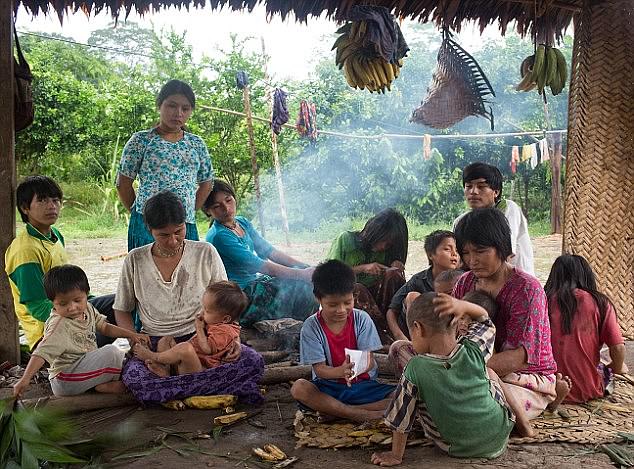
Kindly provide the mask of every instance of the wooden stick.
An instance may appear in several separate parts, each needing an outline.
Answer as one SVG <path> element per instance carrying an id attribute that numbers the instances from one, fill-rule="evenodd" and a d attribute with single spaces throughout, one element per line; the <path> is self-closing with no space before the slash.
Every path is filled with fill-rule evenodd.
<path id="1" fill-rule="evenodd" d="M 100 259 L 103 262 L 112 261 L 110 260 L 118 259 L 124 257 L 126 257 L 128 253 L 126 250 L 125 252 L 121 252 L 117 254 L 108 256 L 101 256 Z"/>
<path id="2" fill-rule="evenodd" d="M 277 139 L 277 135 L 274 131 L 271 124 L 270 133 L 271 131 L 271 142 L 274 165 L 280 206 L 280 212 L 283 223 L 283 229 L 285 234 L 286 246 L 291 246 L 289 234 L 289 226 L 286 207 L 284 189 L 278 151 Z M 264 37 L 261 37 L 262 53 L 266 59 L 265 61 L 264 76 L 268 98 L 268 103 L 271 116 L 271 123 L 272 123 L 273 111 L 274 106 L 273 99 L 273 91 L 268 84 L 270 77 L 269 77 L 266 65 L 268 62 L 268 58 L 266 55 Z"/>
<path id="3" fill-rule="evenodd" d="M 26 407 L 45 407 L 49 409 L 59 410 L 68 413 L 78 413 L 93 410 L 108 408 L 129 406 L 139 404 L 130 393 L 119 394 L 90 393 L 92 394 L 86 394 L 74 396 L 68 396 L 25 399 L 20 402 Z"/>
<path id="4" fill-rule="evenodd" d="M 263 210 L 262 206 L 259 176 L 259 170 L 257 160 L 255 143 L 253 127 L 252 116 L 250 101 L 250 94 L 249 87 L 247 84 L 243 89 L 243 98 L 247 127 L 249 145 L 254 183 L 260 228 L 261 235 L 265 237 L 265 230 Z"/>
<path id="5" fill-rule="evenodd" d="M 312 373 L 312 367 L 307 365 L 298 365 L 294 366 L 286 366 L 266 367 L 263 377 L 259 384 L 266 385 L 277 384 L 292 381 L 299 379 L 311 379 Z M 381 354 L 375 353 L 374 356 L 376 362 L 377 362 L 379 374 L 386 376 L 394 376 L 393 367 L 386 354 Z"/>

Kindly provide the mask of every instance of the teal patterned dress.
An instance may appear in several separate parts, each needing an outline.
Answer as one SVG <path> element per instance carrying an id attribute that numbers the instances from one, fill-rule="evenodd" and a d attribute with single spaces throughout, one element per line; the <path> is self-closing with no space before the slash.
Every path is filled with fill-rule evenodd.
<path id="1" fill-rule="evenodd" d="M 160 191 L 168 190 L 176 194 L 182 202 L 186 210 L 187 239 L 199 240 L 195 222 L 195 200 L 199 184 L 213 179 L 213 169 L 207 147 L 201 138 L 185 131 L 183 138 L 177 142 L 171 142 L 163 139 L 154 128 L 135 133 L 125 145 L 119 168 L 119 174 L 134 179 L 139 178 L 139 185 L 134 203 L 131 209 L 131 215 L 128 233 L 128 250 L 148 244 L 154 241 L 143 221 L 142 216 L 143 207 L 148 199 Z"/>

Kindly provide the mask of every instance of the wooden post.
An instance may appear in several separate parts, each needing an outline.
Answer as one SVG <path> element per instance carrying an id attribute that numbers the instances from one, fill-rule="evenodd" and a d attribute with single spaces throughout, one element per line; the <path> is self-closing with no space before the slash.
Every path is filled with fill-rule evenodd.
<path id="1" fill-rule="evenodd" d="M 259 177 L 259 170 L 257 160 L 253 126 L 252 114 L 250 102 L 250 94 L 249 87 L 247 84 L 243 89 L 243 93 L 244 109 L 246 116 L 247 127 L 253 175 L 256 198 L 261 235 L 265 237 L 265 228 L 262 204 Z"/>
<path id="2" fill-rule="evenodd" d="M 0 180 L 2 184 L 0 191 L 0 245 L 0 361 L 8 361 L 12 363 L 19 363 L 20 357 L 18 335 L 18 324 L 14 308 L 13 299 L 8 278 L 5 272 L 5 253 L 9 245 L 15 236 L 15 188 L 16 184 L 15 167 L 14 115 L 13 117 L 14 104 L 13 29 L 13 2 L 7 1 L 0 1 L 0 84 L 0 107 L 3 111 L 0 115 Z"/>
<path id="3" fill-rule="evenodd" d="M 289 226 L 285 201 L 285 196 L 280 163 L 279 158 L 277 140 L 277 136 L 271 125 L 271 139 L 272 151 L 279 197 L 280 211 L 283 223 L 283 229 L 285 234 L 286 246 L 291 246 L 289 234 Z M 268 73 L 266 65 L 265 66 L 264 72 L 270 113 L 272 123 L 273 109 L 273 91 L 268 83 L 270 79 Z M 264 57 L 266 58 L 266 52 L 264 38 L 261 36 L 262 52 Z M 267 60 L 265 64 L 269 61 Z"/>
<path id="4" fill-rule="evenodd" d="M 553 143 L 550 161 L 552 176 L 551 201 L 551 234 L 562 234 L 561 213 L 562 208 L 561 193 L 561 171 L 562 149 L 562 144 L 561 133 L 555 133 L 553 136 Z"/>

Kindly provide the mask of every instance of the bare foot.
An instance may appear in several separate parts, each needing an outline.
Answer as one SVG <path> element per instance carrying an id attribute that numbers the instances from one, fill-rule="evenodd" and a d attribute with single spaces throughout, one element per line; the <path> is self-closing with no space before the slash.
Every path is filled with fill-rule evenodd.
<path id="1" fill-rule="evenodd" d="M 125 386 L 122 381 L 116 380 L 118 381 L 113 381 L 105 383 L 95 386 L 95 391 L 102 393 L 117 394 L 122 394 L 127 392 L 127 388 Z"/>
<path id="2" fill-rule="evenodd" d="M 550 404 L 546 407 L 549 411 L 554 412 L 568 394 L 572 386 L 572 381 L 568 376 L 564 376 L 560 373 L 556 373 L 556 399 Z"/>
<path id="3" fill-rule="evenodd" d="M 524 415 L 523 419 L 516 416 L 516 421 L 514 429 L 519 436 L 526 437 L 535 437 L 536 433 L 529 421 Z"/>
<path id="4" fill-rule="evenodd" d="M 133 346 L 133 352 L 136 357 L 142 360 L 148 360 L 153 358 L 154 354 L 148 347 L 142 344 L 138 343 Z"/>
<path id="5" fill-rule="evenodd" d="M 170 376 L 169 367 L 168 365 L 164 365 L 150 359 L 144 361 L 146 365 L 149 370 L 160 377 L 165 377 Z"/>

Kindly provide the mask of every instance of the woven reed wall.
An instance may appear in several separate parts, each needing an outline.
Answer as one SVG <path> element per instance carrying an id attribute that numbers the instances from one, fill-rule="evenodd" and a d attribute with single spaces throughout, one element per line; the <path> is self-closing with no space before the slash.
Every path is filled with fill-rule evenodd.
<path id="1" fill-rule="evenodd" d="M 630 338 L 634 338 L 634 82 L 634 0 L 605 0 L 597 5 L 592 0 L 585 0 L 584 10 L 576 17 L 569 113 L 568 153 L 566 167 L 566 192 L 564 202 L 564 252 L 582 255 L 588 259 L 598 277 L 599 285 L 614 301 L 622 330 Z"/>

